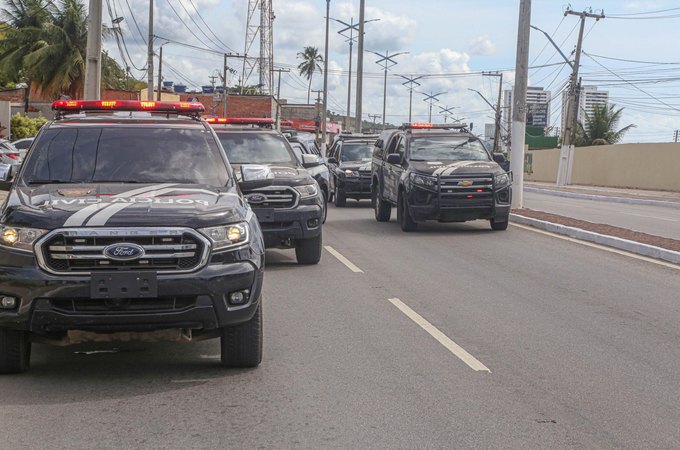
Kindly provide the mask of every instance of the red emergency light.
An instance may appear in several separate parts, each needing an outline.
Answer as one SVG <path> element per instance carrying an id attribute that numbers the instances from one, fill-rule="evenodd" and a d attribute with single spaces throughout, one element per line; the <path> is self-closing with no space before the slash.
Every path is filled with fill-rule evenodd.
<path id="1" fill-rule="evenodd" d="M 222 117 L 213 117 L 211 118 L 207 118 L 206 121 L 211 124 L 226 124 L 249 125 L 270 125 L 274 124 L 274 118 L 244 118 Z"/>
<path id="2" fill-rule="evenodd" d="M 203 104 L 199 102 L 179 102 L 155 101 L 116 100 L 57 100 L 52 105 L 52 109 L 56 111 L 63 112 L 98 111 L 136 111 L 159 112 L 175 112 L 185 114 L 198 114 L 205 111 Z"/>
<path id="3" fill-rule="evenodd" d="M 444 124 L 422 123 L 404 123 L 401 129 L 433 129 L 450 130 L 454 130 L 467 129 L 467 124 Z"/>

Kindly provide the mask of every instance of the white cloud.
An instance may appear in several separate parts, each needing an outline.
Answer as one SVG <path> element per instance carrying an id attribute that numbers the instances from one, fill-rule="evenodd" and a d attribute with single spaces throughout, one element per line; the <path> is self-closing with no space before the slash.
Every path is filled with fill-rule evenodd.
<path id="1" fill-rule="evenodd" d="M 470 54 L 474 55 L 487 56 L 494 55 L 497 49 L 495 43 L 489 38 L 488 34 L 483 36 L 480 36 L 473 39 L 468 43 Z"/>

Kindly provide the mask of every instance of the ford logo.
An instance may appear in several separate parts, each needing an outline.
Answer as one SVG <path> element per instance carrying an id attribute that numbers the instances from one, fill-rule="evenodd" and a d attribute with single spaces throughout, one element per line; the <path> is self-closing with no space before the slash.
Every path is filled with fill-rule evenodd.
<path id="1" fill-rule="evenodd" d="M 266 202 L 267 200 L 267 196 L 263 194 L 257 193 L 247 194 L 246 197 L 247 201 L 252 204 L 261 204 Z"/>
<path id="2" fill-rule="evenodd" d="M 103 249 L 103 253 L 108 259 L 122 261 L 134 260 L 143 257 L 145 253 L 144 248 L 138 245 L 129 243 L 122 243 L 118 244 L 112 244 Z"/>

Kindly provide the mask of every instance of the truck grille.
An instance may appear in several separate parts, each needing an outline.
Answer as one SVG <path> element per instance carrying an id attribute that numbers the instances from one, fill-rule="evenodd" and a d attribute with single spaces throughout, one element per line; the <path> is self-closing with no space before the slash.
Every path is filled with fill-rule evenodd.
<path id="1" fill-rule="evenodd" d="M 439 178 L 440 198 L 440 206 L 445 207 L 493 207 L 493 174 L 467 174 L 465 175 L 457 175 L 443 176 Z"/>
<path id="2" fill-rule="evenodd" d="M 209 250 L 209 242 L 194 230 L 186 228 L 148 228 L 130 229 L 126 228 L 114 229 L 85 228 L 56 230 L 50 233 L 38 243 L 36 250 L 40 266 L 49 272 L 64 274 L 78 274 L 101 271 L 130 270 L 151 270 L 159 272 L 191 272 L 205 264 Z M 112 244 L 134 244 L 144 248 L 144 253 L 140 258 L 126 261 L 111 259 L 105 255 L 104 250 Z"/>
<path id="3" fill-rule="evenodd" d="M 290 187 L 284 186 L 270 186 L 249 190 L 242 192 L 253 208 L 261 207 L 287 209 L 293 208 L 297 205 L 298 199 L 298 195 L 296 191 Z M 255 194 L 260 194 L 264 196 L 264 200 L 260 201 Z"/>

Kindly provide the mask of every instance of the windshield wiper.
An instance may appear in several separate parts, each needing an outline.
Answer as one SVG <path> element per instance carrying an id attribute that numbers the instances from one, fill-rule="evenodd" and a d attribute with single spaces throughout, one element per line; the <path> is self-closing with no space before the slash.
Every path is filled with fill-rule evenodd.
<path id="1" fill-rule="evenodd" d="M 153 183 L 151 182 L 146 182 L 131 180 L 91 180 L 93 181 L 89 181 L 89 183 L 119 183 L 132 184 L 149 183 Z"/>

